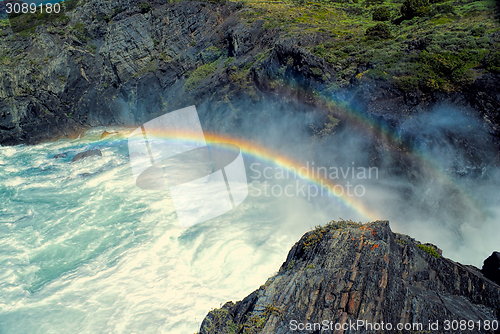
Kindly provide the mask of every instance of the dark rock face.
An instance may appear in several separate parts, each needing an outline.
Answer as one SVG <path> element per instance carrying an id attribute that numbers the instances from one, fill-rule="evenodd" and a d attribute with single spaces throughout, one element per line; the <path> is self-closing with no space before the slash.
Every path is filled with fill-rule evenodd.
<path id="1" fill-rule="evenodd" d="M 8 19 L 8 15 L 6 11 L 5 1 L 2 1 L 0 4 L 0 20 L 3 20 Z"/>
<path id="2" fill-rule="evenodd" d="M 67 157 L 67 153 L 65 151 L 64 153 L 60 153 L 53 156 L 55 157 L 52 158 L 56 159 L 63 158 Z"/>
<path id="3" fill-rule="evenodd" d="M 65 14 L 70 21 L 36 26 L 36 32 L 30 37 L 16 34 L 9 28 L 3 29 L 0 47 L 1 54 L 19 55 L 0 65 L 0 145 L 31 144 L 60 137 L 75 137 L 90 126 L 138 125 L 165 113 L 190 105 L 197 105 L 203 126 L 211 127 L 237 124 L 239 118 L 250 110 L 259 110 L 259 103 L 284 105 L 284 109 L 293 109 L 296 100 L 320 111 L 323 107 L 314 97 L 314 92 L 332 93 L 328 86 L 342 87 L 336 92 L 350 101 L 356 101 L 364 112 L 390 121 L 407 117 L 412 113 L 428 109 L 432 104 L 450 100 L 475 109 L 494 134 L 498 134 L 496 112 L 500 104 L 498 89 L 499 75 L 479 74 L 466 92 L 449 93 L 405 93 L 386 83 L 365 79 L 361 83 L 355 76 L 367 69 L 368 64 L 353 64 L 348 76 L 337 77 L 343 68 L 312 54 L 308 48 L 324 42 L 324 37 L 317 35 L 289 37 L 279 29 L 265 29 L 263 19 L 248 23 L 243 17 L 246 10 L 233 3 L 223 4 L 188 1 L 171 3 L 165 0 L 151 1 L 152 10 L 144 13 L 140 8 L 141 0 L 90 0 Z M 204 65 L 213 65 L 214 72 L 206 76 L 198 76 L 194 71 Z M 72 29 L 79 24 L 81 29 Z"/>
<path id="4" fill-rule="evenodd" d="M 376 221 L 365 225 L 340 220 L 307 233 L 293 246 L 278 273 L 257 290 L 238 303 L 227 302 L 222 308 L 211 311 L 202 322 L 200 333 L 360 333 L 391 332 L 387 326 L 391 324 L 395 333 L 494 333 L 492 329 L 470 329 L 446 330 L 446 320 L 471 320 L 485 323 L 498 320 L 500 316 L 500 287 L 486 279 L 476 267 L 465 266 L 440 256 L 435 247 L 428 244 L 424 245 L 407 236 L 393 233 L 387 221 Z M 335 331 L 335 324 L 347 324 L 363 319 L 372 324 L 384 322 L 386 330 L 367 330 L 367 325 Z M 315 323 L 324 324 L 325 319 L 329 330 L 310 327 Z M 396 330 L 398 324 L 410 324 L 411 329 Z M 428 327 L 437 322 L 437 327 Z"/>
<path id="5" fill-rule="evenodd" d="M 88 150 L 84 152 L 79 153 L 76 155 L 75 155 L 71 161 L 71 162 L 75 162 L 83 159 L 88 157 L 97 156 L 102 156 L 102 154 L 100 150 L 96 149 L 92 150 Z"/>
<path id="6" fill-rule="evenodd" d="M 484 261 L 481 271 L 484 275 L 484 276 L 500 285 L 500 253 L 495 251 Z"/>

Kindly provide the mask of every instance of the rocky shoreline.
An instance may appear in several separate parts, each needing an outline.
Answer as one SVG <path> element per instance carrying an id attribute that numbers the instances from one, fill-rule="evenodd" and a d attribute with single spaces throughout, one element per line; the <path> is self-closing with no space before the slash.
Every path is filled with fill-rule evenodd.
<path id="1" fill-rule="evenodd" d="M 484 276 L 478 268 L 458 263 L 444 257 L 436 246 L 429 244 L 422 244 L 408 236 L 392 232 L 387 221 L 379 221 L 363 224 L 347 221 L 334 221 L 307 233 L 293 246 L 276 276 L 269 278 L 265 284 L 238 303 L 228 302 L 220 308 L 210 311 L 201 325 L 199 334 L 230 333 L 361 333 L 385 332 L 412 333 L 498 333 L 497 325 L 500 318 L 500 286 Z M 321 329 L 315 328 L 313 324 L 321 324 Z"/>

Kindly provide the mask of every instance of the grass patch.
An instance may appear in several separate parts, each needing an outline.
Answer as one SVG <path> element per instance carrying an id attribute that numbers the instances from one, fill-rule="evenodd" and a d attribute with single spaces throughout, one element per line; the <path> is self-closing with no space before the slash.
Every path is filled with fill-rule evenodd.
<path id="1" fill-rule="evenodd" d="M 92 43 L 90 43 L 87 45 L 87 49 L 92 53 L 95 54 L 97 49 L 97 46 Z"/>
<path id="2" fill-rule="evenodd" d="M 7 19 L 3 19 L 5 20 L 0 20 L 0 29 L 3 28 L 9 27 L 10 25 L 10 21 Z"/>
<path id="3" fill-rule="evenodd" d="M 351 220 L 341 220 L 337 221 L 333 220 L 323 226 L 316 226 L 314 230 L 312 230 L 303 243 L 305 251 L 309 251 L 313 249 L 323 238 L 326 234 L 333 230 L 337 230 L 342 229 L 349 227 L 360 227 L 364 224 L 355 222 Z"/>
<path id="4" fill-rule="evenodd" d="M 422 1 L 426 10 L 420 10 L 419 3 L 410 8 L 416 16 L 411 19 L 400 20 L 403 1 L 392 2 L 380 0 L 361 0 L 350 3 L 338 1 L 327 1 L 313 2 L 294 0 L 268 1 L 255 0 L 243 0 L 247 10 L 239 15 L 249 24 L 257 20 L 264 20 L 264 27 L 270 29 L 278 27 L 288 36 L 321 35 L 321 44 L 309 46 L 309 50 L 315 55 L 323 58 L 328 62 L 340 67 L 337 83 L 340 88 L 357 73 L 351 69 L 358 64 L 368 64 L 371 68 L 370 72 L 365 76 L 369 79 L 381 79 L 395 84 L 404 91 L 421 90 L 433 90 L 452 91 L 461 88 L 472 79 L 477 65 L 485 64 L 486 71 L 496 72 L 499 68 L 497 58 L 489 55 L 500 53 L 500 35 L 490 35 L 500 30 L 499 10 L 494 0 L 474 1 L 464 0 L 433 1 Z M 266 58 L 262 53 L 254 56 L 254 61 L 260 61 Z M 383 20 L 389 18 L 393 19 L 381 24 L 372 19 Z"/>
<path id="5" fill-rule="evenodd" d="M 441 257 L 440 255 L 434 247 L 432 246 L 421 244 L 417 246 L 417 247 L 426 252 L 435 258 L 439 258 Z"/>
<path id="6" fill-rule="evenodd" d="M 59 13 L 45 13 L 47 12 L 40 13 L 39 11 L 35 13 L 13 13 L 9 15 L 9 21 L 11 27 L 15 33 L 20 33 L 24 37 L 31 37 L 37 26 L 42 25 L 66 25 L 69 21 L 69 17 L 64 14 L 77 8 L 81 4 L 82 0 L 68 0 L 61 3 L 61 9 Z"/>
<path id="7" fill-rule="evenodd" d="M 22 36 L 22 37 L 27 38 L 31 37 L 35 34 L 36 30 L 36 26 L 32 26 L 28 28 L 23 30 L 18 34 Z"/>
<path id="8" fill-rule="evenodd" d="M 0 65 L 9 65 L 13 62 L 12 61 L 11 57 L 7 55 L 4 55 L 0 57 Z"/>
<path id="9" fill-rule="evenodd" d="M 156 71 L 158 67 L 156 61 L 153 59 L 145 66 L 140 70 L 133 76 L 139 77 L 147 73 Z"/>
<path id="10" fill-rule="evenodd" d="M 210 75 L 214 73 L 217 68 L 217 61 L 207 64 L 202 65 L 192 72 L 187 80 L 186 79 L 185 86 L 186 90 L 189 91 L 195 88 Z"/>
<path id="11" fill-rule="evenodd" d="M 438 18 L 431 20 L 431 23 L 436 26 L 439 25 L 441 25 L 453 22 L 454 21 L 453 19 L 448 17 L 448 16 L 445 15 Z"/>
<path id="12" fill-rule="evenodd" d="M 81 34 L 83 34 L 85 29 L 85 27 L 84 23 L 80 22 L 76 23 L 72 28 L 72 30 L 74 30 Z"/>
<path id="13" fill-rule="evenodd" d="M 225 328 L 225 333 L 230 334 L 234 334 L 239 333 L 243 326 L 244 325 L 236 325 L 233 320 L 228 317 L 228 310 L 223 308 L 218 309 L 214 309 L 208 314 L 210 315 L 207 319 L 208 324 L 204 328 L 205 331 L 211 333 L 215 332 L 221 326 Z"/>

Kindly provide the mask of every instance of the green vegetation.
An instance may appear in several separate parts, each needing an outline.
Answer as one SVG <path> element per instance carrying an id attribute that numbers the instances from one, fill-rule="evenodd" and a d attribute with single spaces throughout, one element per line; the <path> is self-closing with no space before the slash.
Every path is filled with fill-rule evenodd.
<path id="1" fill-rule="evenodd" d="M 226 67 L 230 65 L 234 60 L 234 57 L 228 57 L 224 62 L 224 67 Z"/>
<path id="2" fill-rule="evenodd" d="M 372 18 L 375 21 L 389 21 L 391 17 L 391 14 L 389 10 L 385 7 L 378 7 L 373 11 Z"/>
<path id="3" fill-rule="evenodd" d="M 401 7 L 401 13 L 404 18 L 409 20 L 416 16 L 424 16 L 428 13 L 430 12 L 430 5 L 429 0 L 405 0 L 402 6 Z"/>
<path id="4" fill-rule="evenodd" d="M 58 16 L 55 20 L 57 20 L 55 21 L 62 24 L 65 25 L 69 23 L 70 19 L 68 16 L 64 15 L 62 15 Z"/>
<path id="5" fill-rule="evenodd" d="M 65 0 L 63 3 L 63 7 L 66 12 L 68 12 L 74 10 L 80 5 L 82 1 L 80 0 Z"/>
<path id="6" fill-rule="evenodd" d="M 440 258 L 440 255 L 434 247 L 432 246 L 421 244 L 420 243 L 417 247 L 421 249 L 429 254 L 435 258 Z"/>
<path id="7" fill-rule="evenodd" d="M 242 326 L 241 325 L 237 325 L 230 319 L 228 319 L 228 310 L 223 308 L 218 309 L 213 309 L 210 313 L 211 317 L 207 317 L 208 325 L 205 325 L 205 331 L 210 333 L 215 332 L 217 328 L 224 325 L 226 329 L 226 334 L 234 334 L 239 333 Z"/>
<path id="8" fill-rule="evenodd" d="M 492 72 L 499 73 L 500 73 L 500 51 L 498 51 L 491 55 L 487 62 L 487 69 Z"/>
<path id="9" fill-rule="evenodd" d="M 141 2 L 140 4 L 139 2 L 139 10 L 143 13 L 150 12 L 148 11 L 152 10 L 152 6 L 149 3 L 145 2 Z"/>
<path id="10" fill-rule="evenodd" d="M 350 2 L 341 0 L 312 2 L 295 0 L 272 1 L 244 0 L 247 10 L 238 15 L 248 24 L 258 20 L 264 20 L 266 29 L 280 27 L 287 36 L 321 35 L 322 43 L 309 47 L 310 52 L 339 68 L 336 80 L 332 80 L 326 85 L 333 90 L 348 85 L 353 77 L 361 81 L 374 79 L 387 81 L 404 91 L 423 90 L 456 91 L 471 81 L 476 74 L 487 71 L 500 73 L 500 33 L 499 8 L 495 0 L 430 0 L 361 0 Z M 367 70 L 362 73 L 357 72 L 357 67 L 361 64 L 366 65 Z M 264 54 L 259 54 L 254 57 L 254 63 L 266 58 Z M 387 11 L 390 15 L 390 19 L 381 24 L 377 20 L 387 19 Z"/>
<path id="11" fill-rule="evenodd" d="M 156 60 L 152 59 L 151 59 L 149 63 L 138 71 L 134 76 L 137 77 L 139 77 L 147 73 L 156 71 L 158 67 Z"/>
<path id="12" fill-rule="evenodd" d="M 240 325 L 240 331 L 234 333 L 255 334 L 260 333 L 271 316 L 282 316 L 283 310 L 278 307 L 274 304 L 266 304 L 263 311 L 254 311 L 247 316 L 246 321 L 241 327 Z"/>
<path id="13" fill-rule="evenodd" d="M 47 12 L 40 13 L 39 11 L 35 13 L 13 13 L 9 15 L 10 24 L 14 32 L 20 34 L 23 38 L 28 38 L 33 36 L 37 26 L 42 25 L 46 26 L 63 25 L 63 26 L 69 24 L 69 17 L 65 13 L 75 10 L 81 4 L 82 0 L 68 0 L 61 3 L 61 9 L 59 13 L 45 13 Z"/>
<path id="14" fill-rule="evenodd" d="M 391 37 L 391 34 L 390 29 L 388 25 L 384 23 L 379 23 L 374 26 L 367 28 L 366 32 L 366 36 L 368 36 L 372 38 L 387 39 Z"/>
<path id="15" fill-rule="evenodd" d="M 22 37 L 27 38 L 31 37 L 35 34 L 36 30 L 36 26 L 32 26 L 30 27 L 19 32 L 19 33 Z"/>
<path id="16" fill-rule="evenodd" d="M 0 65 L 10 65 L 12 60 L 10 59 L 12 58 L 7 55 L 4 55 L 0 57 Z"/>
<path id="17" fill-rule="evenodd" d="M 240 4 L 247 8 L 239 14 L 242 21 L 250 24 L 257 20 L 263 20 L 265 28 L 280 28 L 287 37 L 318 36 L 321 43 L 305 47 L 313 54 L 322 58 L 336 68 L 336 77 L 331 77 L 319 67 L 310 67 L 310 73 L 323 81 L 327 90 L 332 91 L 348 85 L 353 81 L 378 80 L 388 81 L 403 91 L 456 91 L 466 86 L 476 76 L 486 72 L 500 73 L 500 8 L 495 0 L 373 0 L 319 0 L 315 2 L 296 0 L 264 1 L 259 0 L 242 0 Z M 61 14 L 23 14 L 10 16 L 10 24 L 15 33 L 8 39 L 17 40 L 34 36 L 37 26 L 42 24 L 51 34 L 72 35 L 80 40 L 90 52 L 95 53 L 97 48 L 90 39 L 90 34 L 84 22 L 71 21 L 68 13 L 76 9 L 85 0 L 70 0 L 63 2 Z M 202 53 L 202 62 L 206 64 L 193 71 L 186 81 L 186 90 L 192 90 L 217 69 L 219 59 L 232 83 L 244 88 L 249 87 L 250 70 L 268 57 L 272 49 L 267 49 L 242 62 L 238 59 L 226 58 L 227 50 L 221 45 L 207 47 Z M 271 88 L 284 84 L 283 79 L 294 65 L 294 58 L 289 56 L 278 70 Z M 157 67 L 157 61 L 173 62 L 174 52 L 162 52 L 136 75 L 141 75 Z M 101 14 L 96 14 L 98 20 L 109 21 L 124 10 L 120 6 Z M 16 57 L 3 54 L 0 58 L 0 65 L 15 64 Z M 150 12 L 153 8 L 148 2 L 142 2 L 137 6 L 142 13 Z M 0 36 L 5 33 L 9 20 L 0 21 Z M 152 36 L 156 48 L 160 51 L 160 41 Z M 196 46 L 194 39 L 187 42 Z M 330 131 L 336 125 L 333 121 Z"/>
<path id="18" fill-rule="evenodd" d="M 195 88 L 204 80 L 210 75 L 216 71 L 217 67 L 217 61 L 214 62 L 209 64 L 205 64 L 199 67 L 191 73 L 189 77 L 186 81 L 185 86 L 186 90 L 191 90 Z"/>
<path id="19" fill-rule="evenodd" d="M 82 34 L 84 33 L 85 25 L 81 22 L 79 22 L 75 24 L 72 29 L 77 31 L 78 33 Z"/>
<path id="20" fill-rule="evenodd" d="M 87 49 L 92 53 L 95 54 L 97 49 L 97 46 L 92 43 L 90 43 L 87 45 Z"/>
<path id="21" fill-rule="evenodd" d="M 160 59 L 165 62 L 170 62 L 174 59 L 165 52 L 163 52 L 159 55 L 159 59 Z"/>
<path id="22" fill-rule="evenodd" d="M 99 21 L 103 21 L 108 22 L 112 20 L 113 18 L 125 10 L 120 6 L 119 6 L 115 8 L 107 15 L 106 15 L 102 13 L 97 14 L 96 19 Z"/>
<path id="23" fill-rule="evenodd" d="M 218 59 L 222 56 L 224 51 L 213 45 L 201 52 L 201 55 L 204 63 L 212 62 Z"/>
<path id="24" fill-rule="evenodd" d="M 3 20 L 0 20 L 0 29 L 10 26 L 10 21 L 7 19 Z"/>
<path id="25" fill-rule="evenodd" d="M 305 252 L 311 250 L 322 240 L 324 236 L 328 231 L 323 227 L 317 226 L 307 237 L 305 241 L 303 243 Z"/>
<path id="26" fill-rule="evenodd" d="M 306 239 L 303 243 L 305 252 L 311 250 L 322 240 L 325 235 L 331 231 L 336 230 L 340 230 L 349 227 L 360 227 L 364 224 L 355 222 L 351 220 L 341 220 L 337 221 L 333 220 L 323 226 L 316 226 L 314 230 L 310 232 Z"/>

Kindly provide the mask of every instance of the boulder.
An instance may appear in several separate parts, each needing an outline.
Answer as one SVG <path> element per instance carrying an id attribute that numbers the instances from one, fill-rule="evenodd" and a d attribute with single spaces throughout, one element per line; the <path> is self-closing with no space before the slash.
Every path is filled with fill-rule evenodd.
<path id="1" fill-rule="evenodd" d="M 118 132 L 108 132 L 105 130 L 101 135 L 100 139 L 102 139 L 110 135 L 114 135 L 120 133 Z"/>
<path id="2" fill-rule="evenodd" d="M 495 251 L 483 262 L 483 266 L 481 270 L 481 271 L 485 277 L 496 283 L 500 285 L 500 252 Z"/>
<path id="3" fill-rule="evenodd" d="M 75 162 L 82 159 L 93 156 L 102 156 L 102 154 L 100 150 L 98 149 L 92 149 L 94 150 L 89 150 L 79 153 L 72 158 L 71 162 Z"/>
<path id="4" fill-rule="evenodd" d="M 65 153 L 61 153 L 54 155 L 54 157 L 52 158 L 56 159 L 63 158 L 67 157 L 67 152 L 63 152 Z"/>
<path id="5" fill-rule="evenodd" d="M 111 134 L 112 133 L 110 133 L 105 130 L 101 135 L 100 139 L 102 139 L 107 136 Z"/>
<path id="6" fill-rule="evenodd" d="M 239 302 L 227 302 L 221 307 L 210 311 L 201 324 L 200 334 L 245 333 L 276 334 L 303 333 L 448 333 L 460 334 L 496 332 L 495 328 L 461 328 L 451 331 L 445 329 L 446 321 L 461 320 L 485 323 L 497 320 L 500 313 L 500 287 L 484 277 L 478 268 L 463 265 L 441 256 L 434 245 L 421 243 L 408 236 L 392 232 L 387 221 L 377 221 L 365 224 L 361 224 L 350 221 L 334 221 L 305 234 L 292 248 L 279 271 L 259 288 Z M 498 269 L 498 252 L 491 262 Z M 379 326 L 385 324 L 384 330 Z"/>

